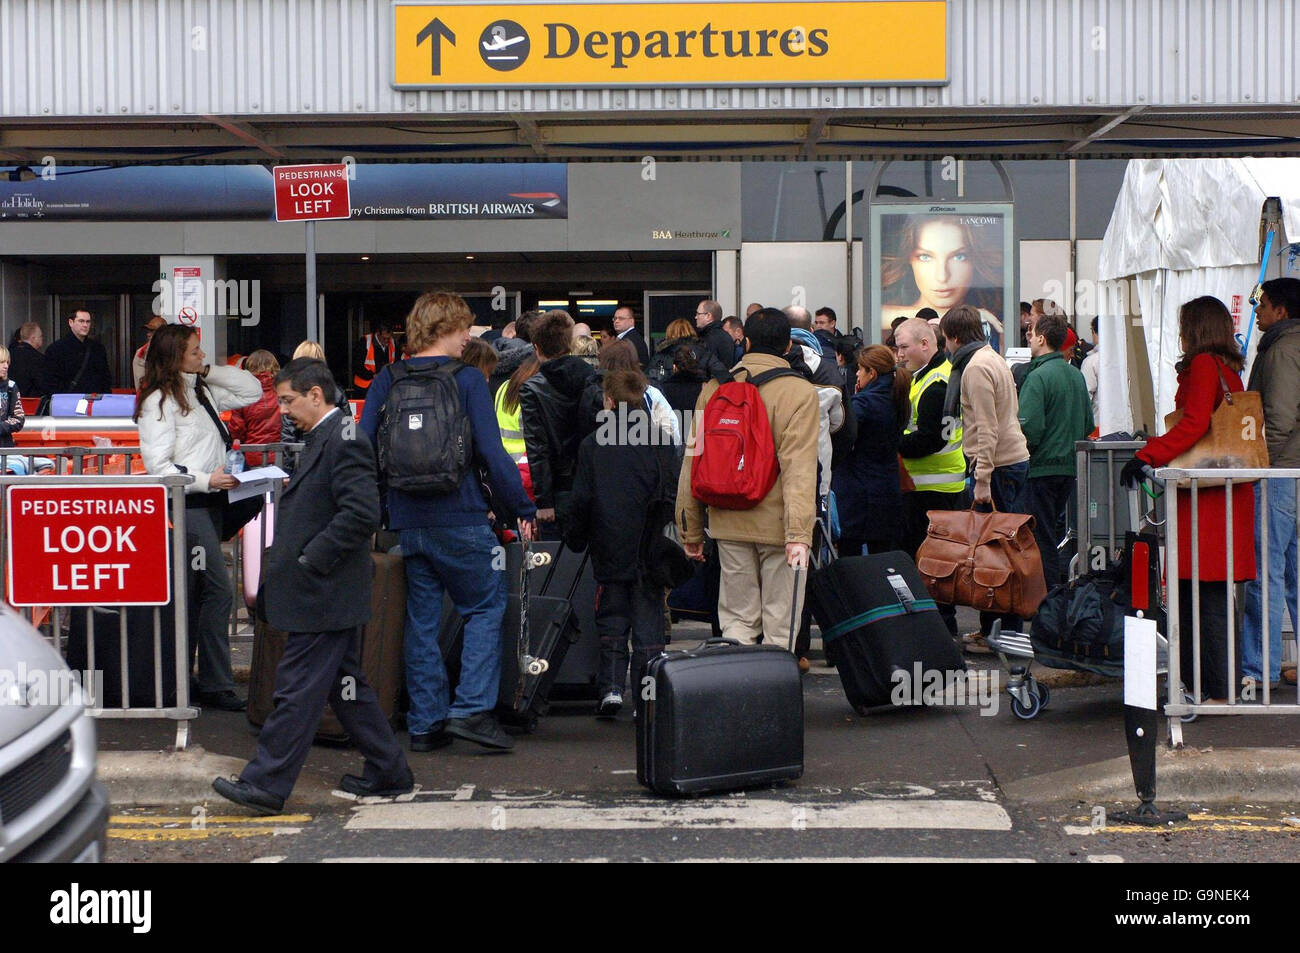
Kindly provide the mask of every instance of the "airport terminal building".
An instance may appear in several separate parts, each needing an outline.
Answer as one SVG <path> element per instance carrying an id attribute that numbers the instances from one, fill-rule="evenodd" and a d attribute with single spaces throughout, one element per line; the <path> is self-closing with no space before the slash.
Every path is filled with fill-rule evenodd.
<path id="1" fill-rule="evenodd" d="M 1097 278 L 1098 254 L 1131 158 L 1290 155 L 1300 153 L 1300 11 L 1287 0 L 835 0 L 811 2 L 424 4 L 376 0 L 56 1 L 0 5 L 0 332 L 34 319 L 52 339 L 72 308 L 89 308 L 121 381 L 151 313 L 197 318 L 217 353 L 288 352 L 303 338 L 321 339 L 338 378 L 351 379 L 351 343 L 377 319 L 400 319 L 417 293 L 437 286 L 462 293 L 485 323 L 503 323 L 528 307 L 566 307 L 598 328 L 620 303 L 634 305 L 654 335 L 709 296 L 737 314 L 750 302 L 834 307 L 841 326 L 877 340 L 888 316 L 919 306 L 977 302 L 1007 328 L 1000 345 L 1015 345 L 1019 300 L 1059 298 L 1086 336 L 1096 297 L 1077 294 Z M 307 306 L 306 225 L 276 221 L 273 168 L 310 163 L 343 165 L 349 184 L 350 216 L 314 225 L 316 317 Z"/>

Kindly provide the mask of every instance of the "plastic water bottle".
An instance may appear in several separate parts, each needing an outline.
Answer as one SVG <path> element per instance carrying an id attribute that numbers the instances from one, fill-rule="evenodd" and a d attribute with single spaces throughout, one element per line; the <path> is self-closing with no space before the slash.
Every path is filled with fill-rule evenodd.
<path id="1" fill-rule="evenodd" d="M 236 440 L 227 454 L 227 472 L 232 475 L 241 474 L 245 469 L 245 459 L 243 454 L 240 449 L 240 441 Z"/>

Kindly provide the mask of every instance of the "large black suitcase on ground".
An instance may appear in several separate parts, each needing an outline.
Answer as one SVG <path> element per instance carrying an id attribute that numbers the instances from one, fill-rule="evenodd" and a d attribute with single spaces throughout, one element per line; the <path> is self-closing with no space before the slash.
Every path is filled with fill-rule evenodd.
<path id="1" fill-rule="evenodd" d="M 900 551 L 837 559 L 811 573 L 807 595 L 821 631 L 826 659 L 837 668 L 848 700 L 857 711 L 891 704 L 895 688 L 894 671 L 901 670 L 913 681 L 918 662 L 923 672 L 965 672 L 965 662 L 910 556 Z M 921 686 L 917 685 L 907 698 L 921 700 Z"/>
<path id="2" fill-rule="evenodd" d="M 97 700 L 98 707 L 107 708 L 123 707 L 121 683 L 121 611 L 126 612 L 129 692 L 129 707 L 154 707 L 158 701 L 155 690 L 154 606 L 130 606 L 123 609 L 102 607 L 67 609 L 71 614 L 65 661 L 72 670 L 83 674 L 90 669 L 87 633 L 87 614 L 92 613 L 94 620 L 94 669 L 102 673 L 103 697 Z M 173 605 L 158 606 L 161 668 L 161 703 L 164 708 L 176 706 L 176 667 Z"/>
<path id="3" fill-rule="evenodd" d="M 803 694 L 798 662 L 786 646 L 741 645 L 733 640 L 710 639 L 690 648 L 668 651 L 650 659 L 646 671 L 653 682 L 652 698 L 637 700 L 637 778 L 644 785 L 661 795 L 694 795 L 728 791 L 800 778 L 803 772 Z"/>

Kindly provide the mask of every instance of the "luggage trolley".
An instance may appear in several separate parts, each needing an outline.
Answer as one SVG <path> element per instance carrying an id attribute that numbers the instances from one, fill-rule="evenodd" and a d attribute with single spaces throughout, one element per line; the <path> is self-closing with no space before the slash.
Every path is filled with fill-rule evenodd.
<path id="1" fill-rule="evenodd" d="M 1110 568 L 1122 546 L 1122 530 L 1117 532 L 1115 511 L 1120 508 L 1118 472 L 1142 443 L 1125 441 L 1102 444 L 1098 452 L 1096 442 L 1081 441 L 1079 445 L 1079 553 L 1071 565 L 1071 581 L 1081 575 L 1079 559 L 1092 560 L 1094 541 L 1104 549 L 1104 563 L 1100 568 Z M 1102 661 L 1051 652 L 1035 651 L 1028 633 L 1002 631 L 999 619 L 994 624 L 987 641 L 996 653 L 1008 676 L 1007 688 L 1013 713 L 1022 720 L 1033 720 L 1050 702 L 1050 690 L 1030 674 L 1030 665 L 1035 659 L 1052 668 L 1089 672 L 1118 679 L 1123 676 L 1123 662 Z M 1157 498 L 1149 510 L 1144 510 L 1140 490 L 1126 490 L 1127 529 L 1133 531 L 1153 530 L 1160 536 L 1163 526 L 1163 497 Z M 1095 475 L 1092 457 L 1103 455 L 1100 479 L 1105 482 L 1107 493 L 1102 506 L 1090 505 L 1089 485 Z M 1157 675 L 1167 675 L 1168 643 L 1163 633 L 1157 635 Z M 1182 718 L 1185 723 L 1195 719 L 1193 715 Z M 1100 533 L 1095 528 L 1099 521 L 1102 525 Z"/>
<path id="2" fill-rule="evenodd" d="M 1033 720 L 1049 704 L 1051 690 L 1029 674 L 1030 665 L 1037 658 L 1029 634 L 1001 631 L 1001 620 L 996 620 L 987 640 L 998 656 L 1008 675 L 1007 692 L 1011 699 L 1012 712 L 1022 720 Z M 1038 653 L 1038 659 L 1052 668 L 1090 672 L 1108 677 L 1121 678 L 1124 673 L 1123 661 L 1105 663 L 1052 654 Z M 1168 643 L 1165 635 L 1157 633 L 1157 676 L 1167 676 L 1168 658 Z M 1194 721 L 1196 714 L 1182 716 L 1183 723 Z M 1192 695 L 1184 690 L 1184 699 L 1190 704 L 1194 703 Z"/>

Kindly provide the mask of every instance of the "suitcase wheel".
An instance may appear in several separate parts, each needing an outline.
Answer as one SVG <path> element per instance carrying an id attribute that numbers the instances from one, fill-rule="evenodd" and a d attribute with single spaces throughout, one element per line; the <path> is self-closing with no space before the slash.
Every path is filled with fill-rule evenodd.
<path id="1" fill-rule="evenodd" d="M 1045 703 L 1043 697 L 1038 692 L 1038 686 L 1034 685 L 1025 693 L 1027 701 L 1023 701 L 1016 695 L 1011 695 L 1011 705 L 1013 713 L 1022 720 L 1032 720 L 1039 714 Z"/>
<path id="2" fill-rule="evenodd" d="M 529 676 L 540 676 L 549 670 L 549 662 L 545 659 L 527 657 L 524 669 L 524 673 Z"/>

